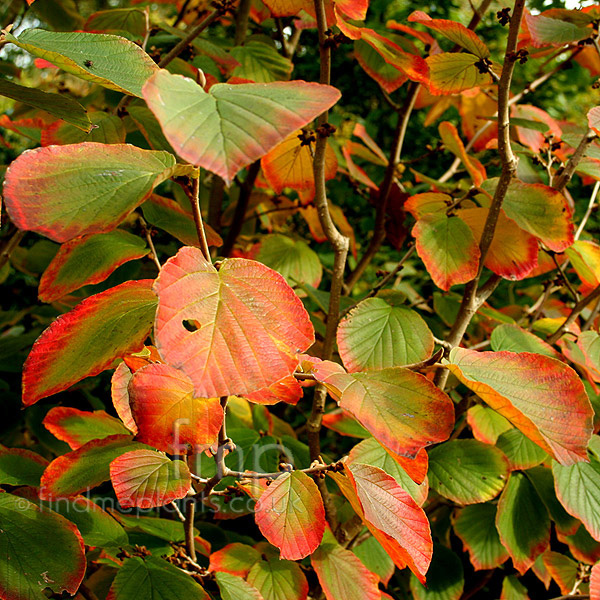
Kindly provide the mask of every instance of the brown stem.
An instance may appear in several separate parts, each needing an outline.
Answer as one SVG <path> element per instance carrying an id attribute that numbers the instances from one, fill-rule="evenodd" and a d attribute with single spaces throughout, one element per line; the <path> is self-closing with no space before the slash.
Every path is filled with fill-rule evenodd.
<path id="1" fill-rule="evenodd" d="M 253 190 L 256 179 L 260 170 L 260 161 L 256 161 L 248 167 L 246 178 L 240 187 L 240 191 L 231 226 L 220 252 L 221 255 L 227 257 L 229 256 L 242 229 L 251 194 Z"/>
<path id="2" fill-rule="evenodd" d="M 398 120 L 390 153 L 390 157 L 382 185 L 379 190 L 377 202 L 374 231 L 367 249 L 354 270 L 350 275 L 345 287 L 345 292 L 349 293 L 360 278 L 380 248 L 385 238 L 385 226 L 386 214 L 393 183 L 400 158 L 407 128 L 420 86 L 419 82 L 411 82 L 408 87 L 407 96 L 398 116 Z"/>
<path id="3" fill-rule="evenodd" d="M 570 283 L 567 278 L 562 266 L 559 263 L 554 253 L 551 253 L 551 257 L 558 271 L 560 278 L 571 295 L 576 302 L 579 301 L 579 296 Z"/>
<path id="4" fill-rule="evenodd" d="M 8 234 L 0 246 L 0 269 L 2 269 L 9 259 L 11 254 L 21 241 L 25 234 L 25 232 L 14 228 L 12 232 Z"/>
<path id="5" fill-rule="evenodd" d="M 577 303 L 573 308 L 565 321 L 556 332 L 547 338 L 548 344 L 553 344 L 559 340 L 566 332 L 568 328 L 577 318 L 590 302 L 600 297 L 600 285 Z"/>
<path id="6" fill-rule="evenodd" d="M 200 207 L 199 196 L 200 182 L 198 177 L 192 179 L 192 193 L 189 197 L 193 213 L 194 220 L 202 253 L 207 261 L 211 262 L 211 258 L 205 231 Z"/>
<path id="7" fill-rule="evenodd" d="M 268 472 L 257 472 L 237 471 L 226 468 L 225 471 L 225 476 L 229 476 L 247 479 L 276 479 L 288 471 Z M 316 465 L 303 469 L 294 469 L 307 474 L 311 474 L 337 470 L 340 463 L 337 461 L 332 463 Z"/>
<path id="8" fill-rule="evenodd" d="M 578 146 L 561 173 L 557 176 L 553 186 L 556 190 L 562 193 L 571 179 L 580 161 L 584 156 L 588 148 L 596 137 L 596 134 L 589 128 L 582 138 Z"/>
<path id="9" fill-rule="evenodd" d="M 195 499 L 189 498 L 186 504 L 186 516 L 184 524 L 185 540 L 187 552 L 188 556 L 196 563 L 196 553 L 194 537 Z"/>
<path id="10" fill-rule="evenodd" d="M 498 276 L 493 275 L 478 292 L 478 286 L 483 270 L 485 259 L 493 239 L 501 207 L 516 169 L 517 162 L 510 144 L 510 88 L 516 61 L 514 57 L 517 45 L 520 26 L 526 0 L 515 0 L 514 8 L 512 12 L 503 66 L 498 87 L 498 148 L 502 169 L 498 183 L 486 220 L 479 245 L 480 249 L 480 265 L 476 277 L 466 285 L 460 308 L 455 322 L 446 340 L 453 347 L 459 345 L 473 316 L 493 291 L 500 281 Z M 440 389 L 444 389 L 449 373 L 446 369 L 436 371 L 435 382 Z"/>
<path id="11" fill-rule="evenodd" d="M 252 4 L 251 0 L 240 0 L 236 13 L 236 24 L 234 42 L 234 46 L 242 45 L 246 37 L 248 26 L 250 10 Z"/>

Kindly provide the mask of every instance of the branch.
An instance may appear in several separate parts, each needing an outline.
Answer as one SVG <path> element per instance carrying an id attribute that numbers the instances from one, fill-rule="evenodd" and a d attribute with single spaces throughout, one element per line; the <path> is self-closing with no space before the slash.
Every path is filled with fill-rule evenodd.
<path id="1" fill-rule="evenodd" d="M 578 146 L 561 173 L 556 178 L 553 188 L 562 193 L 571 179 L 580 161 L 584 156 L 588 148 L 596 137 L 596 134 L 589 128 L 582 138 Z"/>
<path id="2" fill-rule="evenodd" d="M 251 0 L 240 0 L 236 13 L 236 26 L 235 31 L 234 46 L 242 45 L 246 37 L 249 19 L 250 9 L 252 4 Z"/>
<path id="3" fill-rule="evenodd" d="M 240 478 L 261 479 L 275 479 L 290 471 L 284 470 L 276 472 L 258 472 L 238 471 L 226 469 L 224 475 Z M 344 467 L 341 461 L 336 461 L 329 464 L 315 464 L 308 468 L 295 470 L 308 474 L 311 474 L 331 471 L 335 472 L 340 470 Z"/>
<path id="4" fill-rule="evenodd" d="M 600 189 L 600 181 L 596 181 L 585 213 L 579 226 L 578 227 L 574 237 L 575 241 L 579 239 L 585 227 L 590 216 L 591 216 L 598 192 Z"/>
<path id="5" fill-rule="evenodd" d="M 192 191 L 191 195 L 188 195 L 191 205 L 195 224 L 201 249 L 206 260 L 211 262 L 211 258 L 203 222 L 199 200 L 199 192 L 200 184 L 199 177 L 195 177 L 192 181 Z"/>
<path id="6" fill-rule="evenodd" d="M 3 242 L 0 246 L 0 269 L 2 269 L 9 259 L 11 254 L 21 241 L 26 232 L 15 228 L 3 241 Z"/>
<path id="7" fill-rule="evenodd" d="M 354 270 L 350 275 L 346 284 L 346 293 L 350 292 L 380 248 L 385 238 L 385 219 L 391 191 L 397 167 L 399 163 L 408 123 L 420 88 L 420 84 L 412 81 L 409 85 L 406 99 L 398 115 L 398 120 L 390 153 L 390 157 L 382 185 L 379 190 L 377 202 L 374 231 L 369 246 Z"/>
<path id="8" fill-rule="evenodd" d="M 573 308 L 571 312 L 565 321 L 554 334 L 548 337 L 546 341 L 550 344 L 553 344 L 559 340 L 566 332 L 568 328 L 577 318 L 590 302 L 600 297 L 600 285 L 577 303 Z"/>
<path id="9" fill-rule="evenodd" d="M 187 552 L 190 558 L 196 563 L 196 554 L 194 538 L 195 500 L 191 498 L 186 502 L 186 512 L 184 526 L 185 540 Z"/>

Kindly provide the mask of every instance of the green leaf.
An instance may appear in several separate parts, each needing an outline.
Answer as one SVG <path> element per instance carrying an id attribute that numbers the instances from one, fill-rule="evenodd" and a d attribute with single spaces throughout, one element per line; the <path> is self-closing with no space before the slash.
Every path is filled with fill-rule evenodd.
<path id="1" fill-rule="evenodd" d="M 247 79 L 259 83 L 267 83 L 280 80 L 284 81 L 289 79 L 293 68 L 292 62 L 288 59 L 284 57 L 272 46 L 256 40 L 247 40 L 243 46 L 233 47 L 230 53 L 238 62 L 239 66 L 232 71 L 232 76 Z"/>
<path id="2" fill-rule="evenodd" d="M 103 439 L 89 442 L 77 450 L 70 452 L 55 459 L 46 469 L 41 479 L 40 492 L 40 498 L 44 500 L 50 500 L 73 497 L 106 481 L 110 478 L 110 463 L 120 455 L 132 450 L 149 448 L 145 445 L 138 442 L 133 442 L 131 436 L 119 435 L 114 435 Z"/>
<path id="3" fill-rule="evenodd" d="M 454 521 L 454 531 L 461 540 L 465 548 L 469 553 L 471 563 L 476 570 L 494 569 L 505 562 L 510 556 L 502 544 L 495 523 L 497 509 L 495 504 L 489 503 L 468 506 L 460 510 Z"/>
<path id="4" fill-rule="evenodd" d="M 442 495 L 461 505 L 485 502 L 493 498 L 503 489 L 509 473 L 508 461 L 502 452 L 493 446 L 474 440 L 453 440 L 440 445 L 432 449 L 429 453 L 429 481 L 432 488 Z"/>
<path id="5" fill-rule="evenodd" d="M 480 60 L 476 55 L 465 53 L 442 53 L 429 56 L 426 60 L 429 70 L 429 91 L 436 95 L 455 94 L 465 90 L 491 83 L 491 76 L 487 73 L 481 73 L 476 64 Z"/>
<path id="6" fill-rule="evenodd" d="M 138 40 L 142 41 L 146 32 L 147 24 L 147 19 L 144 11 L 137 8 L 112 8 L 109 10 L 105 10 L 96 12 L 90 15 L 86 21 L 84 29 L 87 31 L 99 31 L 107 33 L 119 34 L 126 32 L 134 35 Z"/>
<path id="7" fill-rule="evenodd" d="M 415 311 L 403 306 L 392 306 L 380 298 L 369 298 L 359 303 L 340 323 L 337 333 L 337 342 L 342 361 L 349 372 L 378 369 L 406 365 L 422 361 L 430 357 L 434 347 L 433 335 L 422 318 Z"/>
<path id="8" fill-rule="evenodd" d="M 229 573 L 221 572 L 216 572 L 215 578 L 222 596 L 222 600 L 263 600 L 262 596 L 258 590 L 240 577 Z"/>
<path id="9" fill-rule="evenodd" d="M 39 299 L 45 302 L 52 302 L 81 287 L 103 281 L 115 270 L 124 263 L 147 255 L 149 251 L 144 240 L 123 230 L 115 230 L 111 232 L 82 237 L 63 244 L 43 274 L 39 286 Z"/>
<path id="10" fill-rule="evenodd" d="M 388 584 L 396 568 L 392 560 L 386 551 L 374 536 L 369 536 L 366 540 L 360 543 L 351 550 L 370 571 L 376 574 L 385 585 Z"/>
<path id="11" fill-rule="evenodd" d="M 182 542 L 185 538 L 185 530 L 182 522 L 173 520 L 154 517 L 135 516 L 131 516 L 115 512 L 111 512 L 123 525 L 128 531 L 132 530 L 144 533 L 168 542 Z M 199 533 L 194 528 L 194 536 Z"/>
<path id="12" fill-rule="evenodd" d="M 527 594 L 527 589 L 518 580 L 515 575 L 508 575 L 503 580 L 501 596 L 502 600 L 529 600 L 529 596 Z"/>
<path id="13" fill-rule="evenodd" d="M 87 133 L 91 131 L 91 123 L 86 110 L 80 103 L 64 95 L 56 94 L 45 92 L 36 88 L 30 88 L 16 84 L 4 78 L 0 78 L 0 95 L 46 111 L 83 131 Z"/>
<path id="14" fill-rule="evenodd" d="M 411 576 L 410 585 L 414 600 L 457 600 L 461 597 L 464 586 L 464 580 L 463 567 L 461 562 L 457 555 L 446 547 L 439 545 L 435 545 L 431 566 L 427 574 L 427 584 L 426 588 L 414 575 Z"/>
<path id="15" fill-rule="evenodd" d="M 513 428 L 499 435 L 496 443 L 497 447 L 505 454 L 510 464 L 511 470 L 521 469 L 522 470 L 537 466 L 543 462 L 548 458 L 548 454 L 541 448 L 524 435 L 520 430 Z"/>
<path id="16" fill-rule="evenodd" d="M 135 557 L 126 560 L 114 579 L 109 595 L 112 600 L 210 600 L 208 594 L 188 575 L 164 560 L 150 556 L 145 558 Z"/>
<path id="17" fill-rule="evenodd" d="M 553 358 L 559 358 L 560 354 L 553 348 L 543 340 L 534 334 L 515 325 L 507 324 L 502 324 L 493 329 L 490 340 L 492 350 L 497 351 L 524 352 L 529 352 L 541 354 Z"/>
<path id="18" fill-rule="evenodd" d="M 509 553 L 517 570 L 522 574 L 529 569 L 538 555 L 545 551 L 550 541 L 550 519 L 540 497 L 533 486 L 524 474 L 519 472 L 513 472 L 499 500 L 496 524 L 502 543 Z"/>
<path id="19" fill-rule="evenodd" d="M 55 320 L 36 341 L 23 368 L 23 403 L 28 406 L 43 398 L 66 389 L 83 378 L 95 375 L 110 367 L 116 358 L 142 349 L 144 341 L 152 326 L 156 308 L 157 300 L 150 288 L 153 280 L 127 282 L 86 299 L 69 312 Z"/>
<path id="20" fill-rule="evenodd" d="M 85 234 L 102 232 L 115 228 L 128 214 L 148 197 L 155 186 L 177 173 L 175 157 L 169 153 L 143 150 L 127 144 L 100 144 L 91 142 L 64 146 L 50 146 L 29 151 L 22 154 L 11 164 L 6 174 L 4 189 L 7 210 L 11 219 L 20 229 L 35 231 L 57 242 L 64 242 Z"/>
<path id="21" fill-rule="evenodd" d="M 295 240 L 290 237 L 279 234 L 271 234 L 261 239 L 259 251 L 256 259 L 284 276 L 289 285 L 294 286 L 302 283 L 306 283 L 314 287 L 318 287 L 322 276 L 322 266 L 317 254 L 302 240 Z"/>
<path id="22" fill-rule="evenodd" d="M 558 18 L 552 18 L 542 15 L 527 14 L 525 18 L 534 46 L 539 47 L 550 45 L 557 46 L 561 46 L 584 39 L 593 35 L 593 29 Z"/>
<path id="23" fill-rule="evenodd" d="M 220 176 L 230 185 L 235 175 L 243 168 L 266 154 L 291 133 L 304 126 L 333 105 L 340 98 L 340 92 L 334 87 L 300 81 L 284 82 L 275 82 L 267 84 L 216 84 L 207 91 L 190 79 L 161 70 L 154 75 L 144 86 L 144 99 L 161 124 L 164 134 L 180 156 L 189 163 L 200 166 Z"/>
<path id="24" fill-rule="evenodd" d="M 261 560 L 255 563 L 250 570 L 247 579 L 248 583 L 258 589 L 265 600 L 306 600 L 308 593 L 308 584 L 303 572 L 298 564 L 290 561 L 274 558 L 267 561 Z"/>
<path id="25" fill-rule="evenodd" d="M 50 588 L 59 595 L 63 590 L 74 596 L 84 576 L 86 567 L 83 541 L 76 527 L 65 518 L 53 512 L 43 511 L 37 506 L 24 498 L 17 497 L 8 493 L 0 493 L 0 597 L 10 600 L 48 600 L 42 590 Z"/>
<path id="26" fill-rule="evenodd" d="M 47 60 L 60 68 L 81 78 L 101 85 L 113 90 L 141 97 L 144 83 L 158 68 L 152 59 L 137 45 L 121 37 L 111 35 L 77 32 L 54 32 L 37 29 L 27 29 L 19 34 L 18 38 L 9 33 L 5 34 L 7 39 L 37 57 Z"/>
<path id="27" fill-rule="evenodd" d="M 40 479 L 44 471 L 48 464 L 48 461 L 40 455 L 29 450 L 18 448 L 6 448 L 0 444 L 0 485 L 6 485 L 17 486 L 24 485 L 34 487 L 38 487 L 40 483 Z"/>
<path id="28" fill-rule="evenodd" d="M 89 118 L 92 124 L 91 132 L 87 133 L 68 123 L 63 121 L 57 121 L 44 128 L 41 133 L 41 146 L 75 144 L 83 142 L 96 142 L 106 144 L 121 144 L 125 142 L 126 134 L 126 130 L 122 120 L 118 116 L 99 111 L 89 113 Z"/>

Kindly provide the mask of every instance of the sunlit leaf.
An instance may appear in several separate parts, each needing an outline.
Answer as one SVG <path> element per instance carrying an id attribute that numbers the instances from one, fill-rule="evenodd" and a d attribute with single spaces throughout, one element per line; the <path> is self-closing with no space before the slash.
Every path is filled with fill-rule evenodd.
<path id="1" fill-rule="evenodd" d="M 0 520 L 2 531 L 0 537 L 0 597 L 10 600 L 44 600 L 48 597 L 42 591 L 48 587 L 57 594 L 66 591 L 70 596 L 75 594 L 85 574 L 86 564 L 83 541 L 77 528 L 65 518 L 53 512 L 45 511 L 32 502 L 8 493 L 1 493 L 0 498 Z M 41 539 L 51 543 L 38 543 Z"/>
<path id="2" fill-rule="evenodd" d="M 7 211 L 11 219 L 20 229 L 35 231 L 57 242 L 67 241 L 81 235 L 102 232 L 112 229 L 149 196 L 153 188 L 176 173 L 175 157 L 168 153 L 143 150 L 127 144 L 100 144 L 92 142 L 86 142 L 79 144 L 40 148 L 24 152 L 10 166 L 6 174 L 4 190 Z"/>
<path id="3" fill-rule="evenodd" d="M 548 459 L 548 454 L 541 448 L 527 437 L 519 430 L 519 429 L 513 428 L 499 435 L 496 443 L 498 448 L 504 453 L 509 462 L 511 470 L 520 470 L 529 469 L 538 465 Z"/>
<path id="4" fill-rule="evenodd" d="M 578 25 L 562 19 L 549 18 L 548 16 L 540 15 L 526 14 L 525 18 L 531 39 L 534 47 L 541 47 L 549 45 L 560 46 L 581 40 L 591 36 L 592 32 L 591 28 Z"/>
<path id="5" fill-rule="evenodd" d="M 493 329 L 490 339 L 492 350 L 497 351 L 524 352 L 528 352 L 540 354 L 553 358 L 559 359 L 561 354 L 539 337 L 532 333 L 515 325 L 507 324 L 501 324 Z"/>
<path id="6" fill-rule="evenodd" d="M 283 559 L 298 560 L 312 553 L 321 543 L 325 526 L 325 512 L 318 488 L 310 477 L 299 470 L 279 476 L 260 497 L 255 509 L 255 517 L 258 527 L 269 542 L 279 548 Z"/>
<path id="7" fill-rule="evenodd" d="M 134 450 L 121 455 L 112 461 L 110 465 L 110 477 L 120 504 L 122 508 L 137 507 L 144 509 L 165 505 L 175 500 L 186 496 L 191 486 L 191 477 L 187 464 L 180 460 L 172 460 L 163 454 L 150 450 Z"/>
<path id="8" fill-rule="evenodd" d="M 41 133 L 41 146 L 47 146 L 56 144 L 61 145 L 75 144 L 83 142 L 94 142 L 106 144 L 124 144 L 126 136 L 126 130 L 122 120 L 115 115 L 97 111 L 89 114 L 89 118 L 93 127 L 89 133 L 87 133 L 64 121 L 58 121 L 44 128 Z"/>
<path id="9" fill-rule="evenodd" d="M 367 74 L 380 84 L 380 85 L 386 92 L 391 93 L 397 90 L 407 79 L 404 72 L 388 63 L 374 47 L 361 39 L 357 39 L 354 44 L 354 54 L 357 61 Z"/>
<path id="10" fill-rule="evenodd" d="M 306 600 L 308 596 L 308 585 L 306 578 L 299 565 L 289 561 L 272 558 L 268 560 L 261 560 L 255 563 L 248 574 L 247 581 L 259 591 L 265 600 Z"/>
<path id="11" fill-rule="evenodd" d="M 146 102 L 161 124 L 164 134 L 180 156 L 192 164 L 198 165 L 221 176 L 229 185 L 240 170 L 266 154 L 291 133 L 306 125 L 321 113 L 331 107 L 340 97 L 339 91 L 333 87 L 301 81 L 277 82 L 266 84 L 218 84 L 211 87 L 210 92 L 205 92 L 203 88 L 190 79 L 161 70 L 149 79 L 143 89 Z"/>
<path id="12" fill-rule="evenodd" d="M 229 573 L 217 572 L 215 576 L 223 600 L 263 600 L 262 596 L 258 590 L 240 577 Z"/>
<path id="13" fill-rule="evenodd" d="M 95 375 L 110 367 L 117 357 L 141 350 L 144 341 L 151 328 L 156 306 L 156 297 L 151 290 L 152 280 L 130 281 L 85 299 L 72 310 L 56 319 L 48 329 L 37 339 L 23 368 L 23 404 L 30 405 L 45 397 L 66 389 L 83 378 Z"/>
<path id="14" fill-rule="evenodd" d="M 480 60 L 476 55 L 465 53 L 440 53 L 427 57 L 426 62 L 429 69 L 429 77 L 428 88 L 431 93 L 435 95 L 456 94 L 462 91 L 491 83 L 491 76 L 487 73 L 482 73 L 476 65 Z"/>
<path id="15" fill-rule="evenodd" d="M 132 414 L 138 428 L 137 439 L 169 454 L 184 454 L 191 452 L 196 455 L 215 441 L 224 418 L 223 411 L 218 398 L 196 397 L 191 379 L 182 371 L 166 364 L 152 364 L 140 369 L 133 374 L 128 387 Z"/>
<path id="16" fill-rule="evenodd" d="M 381 298 L 369 298 L 359 303 L 339 324 L 337 334 L 337 342 L 341 358 L 346 368 L 351 372 L 401 366 L 422 361 L 430 357 L 434 347 L 433 335 L 419 314 L 405 306 L 390 305 Z"/>
<path id="17" fill-rule="evenodd" d="M 250 546 L 237 542 L 227 545 L 210 555 L 210 559 L 209 572 L 223 572 L 242 577 L 246 577 L 253 565 L 262 559 L 259 551 Z"/>
<path id="18" fill-rule="evenodd" d="M 553 551 L 549 550 L 543 554 L 543 560 L 546 567 L 552 578 L 560 588 L 562 594 L 568 595 L 573 589 L 578 577 L 578 564 L 569 557 Z"/>
<path id="19" fill-rule="evenodd" d="M 459 348 L 451 350 L 448 367 L 459 379 L 495 410 L 505 417 L 528 437 L 566 466 L 587 458 L 586 449 L 592 432 L 593 411 L 580 378 L 570 367 L 555 359 L 533 353 L 481 352 Z"/>
<path id="20" fill-rule="evenodd" d="M 483 404 L 476 404 L 468 409 L 467 414 L 467 421 L 473 433 L 474 438 L 485 443 L 495 445 L 499 436 L 506 431 L 510 430 L 513 427 L 507 419 L 491 408 Z"/>
<path id="21" fill-rule="evenodd" d="M 44 272 L 40 281 L 38 294 L 40 299 L 45 302 L 51 302 L 66 295 L 70 292 L 83 286 L 98 283 L 105 280 L 113 271 L 126 262 L 145 256 L 149 252 L 143 239 L 122 230 L 117 230 L 110 232 L 77 238 L 62 245 Z"/>
<path id="22" fill-rule="evenodd" d="M 499 500 L 496 524 L 502 543 L 509 553 L 516 568 L 521 574 L 530 568 L 536 557 L 547 549 L 550 539 L 550 522 L 547 511 L 535 489 L 524 474 L 519 472 L 513 472 Z"/>
<path id="23" fill-rule="evenodd" d="M 59 32 L 36 29 L 28 29 L 23 31 L 16 37 L 6 33 L 7 39 L 35 56 L 49 61 L 60 68 L 81 78 L 101 85 L 110 89 L 141 97 L 143 84 L 157 69 L 156 64 L 139 46 L 119 36 L 78 32 Z"/>
<path id="24" fill-rule="evenodd" d="M 253 392 L 268 386 L 291 373 L 297 366 L 296 352 L 306 350 L 313 342 L 313 330 L 307 313 L 299 299 L 281 276 L 262 264 L 244 259 L 223 260 L 218 270 L 204 259 L 200 250 L 186 246 L 164 265 L 154 287 L 159 299 L 155 333 L 157 346 L 163 358 L 173 366 L 181 368 L 193 382 L 197 396 L 216 397 Z"/>
<path id="25" fill-rule="evenodd" d="M 577 240 L 564 252 L 570 260 L 577 274 L 583 283 L 591 288 L 595 287 L 600 284 L 600 245 L 594 241 L 588 240 Z"/>
<path id="26" fill-rule="evenodd" d="M 500 600 L 530 600 L 527 594 L 527 588 L 519 581 L 515 575 L 507 575 L 502 582 L 502 588 Z"/>
<path id="27" fill-rule="evenodd" d="M 383 547 L 374 536 L 370 536 L 352 548 L 352 552 L 356 555 L 367 569 L 378 576 L 382 583 L 387 586 L 395 571 L 395 565 L 391 558 Z"/>

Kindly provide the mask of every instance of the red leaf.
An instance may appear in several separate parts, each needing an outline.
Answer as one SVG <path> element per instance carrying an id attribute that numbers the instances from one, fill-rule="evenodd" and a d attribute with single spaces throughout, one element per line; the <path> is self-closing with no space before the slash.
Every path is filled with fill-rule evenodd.
<path id="1" fill-rule="evenodd" d="M 115 359 L 126 354 L 140 350 L 151 328 L 157 299 L 151 290 L 152 279 L 127 282 L 85 299 L 71 311 L 59 317 L 37 339 L 25 363 L 23 371 L 23 403 L 28 406 L 43 398 L 64 390 L 86 377 L 95 375 L 110 367 Z"/>
<path id="2" fill-rule="evenodd" d="M 154 288 L 159 298 L 155 332 L 159 352 L 168 363 L 183 370 L 193 382 L 197 396 L 218 397 L 226 395 L 242 395 L 260 390 L 291 374 L 297 365 L 296 352 L 305 350 L 313 343 L 314 333 L 307 313 L 300 300 L 281 275 L 259 263 L 244 259 L 228 259 L 223 261 L 218 270 L 204 259 L 200 250 L 186 246 L 163 266 Z"/>
<path id="3" fill-rule="evenodd" d="M 174 500 L 184 498 L 190 489 L 191 483 L 191 477 L 187 464 L 180 460 L 171 460 L 163 454 L 152 450 L 135 450 L 121 455 L 112 461 L 110 465 L 110 477 L 120 504 L 123 508 L 136 507 L 144 509 L 166 505 Z"/>
<path id="4" fill-rule="evenodd" d="M 398 484 L 395 479 L 378 468 L 366 465 L 354 464 L 346 467 L 346 471 L 355 489 L 364 511 L 365 519 L 398 542 L 405 552 L 405 559 L 409 567 L 423 584 L 433 553 L 433 547 L 429 525 L 425 512 L 415 502 Z"/>
<path id="5" fill-rule="evenodd" d="M 76 450 L 88 442 L 95 439 L 102 439 L 111 435 L 127 435 L 129 432 L 122 422 L 102 410 L 91 412 L 83 411 L 70 407 L 53 407 L 46 415 L 43 421 L 44 426 L 57 438 L 68 443 L 72 450 Z"/>
<path id="6" fill-rule="evenodd" d="M 302 388 L 296 379 L 293 375 L 288 375 L 266 388 L 245 395 L 246 398 L 252 402 L 269 405 L 278 403 L 282 401 L 294 405 L 302 398 L 303 394 Z"/>
<path id="7" fill-rule="evenodd" d="M 173 454 L 199 453 L 215 441 L 223 421 L 224 414 L 218 398 L 205 398 L 195 396 L 193 383 L 184 372 L 165 364 L 153 364 L 142 368 L 134 373 L 129 384 L 129 391 L 132 414 L 138 428 L 138 439 L 160 450 Z"/>
<path id="8" fill-rule="evenodd" d="M 138 429 L 132 415 L 129 399 L 128 386 L 132 376 L 132 372 L 125 362 L 121 362 L 115 371 L 111 379 L 111 396 L 114 408 L 125 425 L 133 434 L 137 433 Z"/>
<path id="9" fill-rule="evenodd" d="M 325 526 L 325 513 L 320 493 L 312 478 L 299 470 L 279 476 L 260 497 L 255 509 L 255 517 L 258 527 L 269 542 L 280 549 L 282 559 L 299 560 L 312 553 L 321 543 Z"/>
<path id="10" fill-rule="evenodd" d="M 567 465 L 587 459 L 586 449 L 592 433 L 593 411 L 580 378 L 573 369 L 556 359 L 528 352 L 517 353 L 509 352 L 479 352 L 456 347 L 450 354 L 448 367 L 459 379 L 495 410 L 508 419 L 528 437 L 553 456 L 562 464 Z"/>

